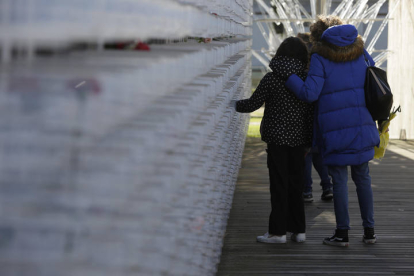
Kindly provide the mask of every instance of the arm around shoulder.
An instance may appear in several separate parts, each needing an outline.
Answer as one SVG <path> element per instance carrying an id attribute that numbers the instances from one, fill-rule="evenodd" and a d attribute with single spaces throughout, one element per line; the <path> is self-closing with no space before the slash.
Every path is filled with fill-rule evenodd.
<path id="1" fill-rule="evenodd" d="M 305 81 L 296 75 L 291 75 L 285 84 L 288 89 L 290 90 L 301 100 L 309 103 L 318 100 L 323 87 L 325 81 L 324 74 L 324 68 L 322 63 L 316 55 L 313 55 L 311 60 L 309 73 Z"/>

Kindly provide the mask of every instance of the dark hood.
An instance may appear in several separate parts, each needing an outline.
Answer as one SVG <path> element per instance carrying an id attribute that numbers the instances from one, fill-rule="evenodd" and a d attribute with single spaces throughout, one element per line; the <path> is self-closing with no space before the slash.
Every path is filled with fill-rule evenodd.
<path id="1" fill-rule="evenodd" d="M 299 60 L 295 58 L 284 56 L 277 56 L 272 59 L 269 65 L 270 68 L 272 69 L 273 73 L 279 76 L 284 79 L 287 79 L 290 75 L 294 74 L 298 74 L 302 72 L 306 69 L 305 65 Z"/>
<path id="2" fill-rule="evenodd" d="M 339 25 L 328 28 L 321 36 L 321 41 L 314 43 L 311 52 L 316 53 L 332 61 L 337 62 L 343 62 L 355 60 L 363 54 L 364 47 L 364 43 L 362 39 L 358 34 L 356 28 L 352 25 Z"/>

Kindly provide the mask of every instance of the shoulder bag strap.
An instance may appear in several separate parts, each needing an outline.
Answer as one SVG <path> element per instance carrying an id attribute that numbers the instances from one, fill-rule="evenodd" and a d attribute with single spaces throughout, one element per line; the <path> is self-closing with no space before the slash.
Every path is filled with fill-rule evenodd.
<path id="1" fill-rule="evenodd" d="M 365 49 L 364 48 L 364 52 L 363 52 L 366 65 L 368 66 L 366 67 L 370 67 L 371 66 L 369 61 L 365 53 Z"/>

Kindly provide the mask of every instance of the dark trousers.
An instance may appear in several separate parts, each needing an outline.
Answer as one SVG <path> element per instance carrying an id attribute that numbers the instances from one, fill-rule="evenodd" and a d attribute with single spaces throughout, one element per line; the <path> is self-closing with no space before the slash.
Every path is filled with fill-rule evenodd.
<path id="1" fill-rule="evenodd" d="M 269 172 L 271 200 L 272 210 L 269 219 L 269 234 L 278 235 L 286 235 L 286 232 L 301 233 L 305 233 L 306 227 L 304 205 L 302 194 L 304 189 L 305 148 L 301 146 L 295 147 L 283 146 L 268 144 L 267 152 L 268 156 L 267 160 Z"/>

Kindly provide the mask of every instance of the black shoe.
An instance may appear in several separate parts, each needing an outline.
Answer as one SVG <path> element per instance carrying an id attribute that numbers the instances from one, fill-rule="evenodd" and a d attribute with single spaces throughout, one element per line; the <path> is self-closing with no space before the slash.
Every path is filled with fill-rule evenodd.
<path id="1" fill-rule="evenodd" d="M 349 246 L 348 231 L 349 230 L 343 229 L 336 229 L 333 236 L 329 238 L 325 238 L 323 241 L 324 244 L 335 246 L 347 247 Z"/>
<path id="2" fill-rule="evenodd" d="M 324 200 L 329 201 L 327 200 L 332 200 L 333 196 L 333 192 L 332 189 L 326 189 L 328 190 L 324 190 L 321 196 L 321 199 Z"/>
<path id="3" fill-rule="evenodd" d="M 376 243 L 377 238 L 376 237 L 374 230 L 374 228 L 370 228 L 366 227 L 367 228 L 364 228 L 363 242 L 367 244 L 372 244 Z"/>
<path id="4" fill-rule="evenodd" d="M 303 194 L 303 198 L 304 202 L 313 202 L 313 198 L 312 193 L 308 194 Z"/>

